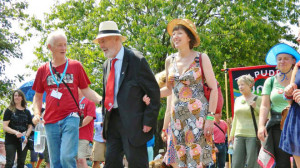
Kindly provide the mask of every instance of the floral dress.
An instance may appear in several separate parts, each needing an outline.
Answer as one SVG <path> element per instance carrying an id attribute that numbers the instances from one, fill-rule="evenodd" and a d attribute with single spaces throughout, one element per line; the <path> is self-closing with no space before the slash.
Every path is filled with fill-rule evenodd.
<path id="1" fill-rule="evenodd" d="M 208 107 L 208 102 L 204 95 L 203 89 L 201 69 L 199 63 L 199 59 L 198 55 L 188 69 L 180 77 L 179 75 L 174 54 L 172 57 L 172 63 L 169 70 L 170 74 L 173 71 L 175 78 L 173 89 L 173 104 L 171 116 L 171 124 L 172 132 L 174 135 L 174 143 L 177 154 L 177 162 L 179 167 L 198 168 L 203 166 L 201 165 L 209 165 L 213 164 L 212 155 L 212 150 L 211 143 L 208 143 L 204 137 L 203 131 L 204 129 L 204 123 L 207 115 Z"/>

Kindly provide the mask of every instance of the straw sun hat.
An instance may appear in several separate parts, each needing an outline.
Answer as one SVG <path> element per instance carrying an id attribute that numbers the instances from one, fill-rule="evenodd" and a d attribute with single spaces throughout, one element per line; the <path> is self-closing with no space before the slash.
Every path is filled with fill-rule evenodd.
<path id="1" fill-rule="evenodd" d="M 113 21 L 103 21 L 105 22 L 101 22 L 99 26 L 99 32 L 96 38 L 96 39 L 93 40 L 94 43 L 98 44 L 98 40 L 101 38 L 109 36 L 120 36 L 122 38 L 122 42 L 124 42 L 127 38 L 124 36 L 122 36 L 118 28 L 117 24 Z"/>
<path id="2" fill-rule="evenodd" d="M 178 25 L 182 25 L 189 29 L 192 33 L 194 36 L 196 40 L 196 42 L 194 46 L 195 47 L 199 46 L 200 44 L 200 39 L 198 34 L 197 31 L 195 24 L 190 20 L 188 19 L 174 19 L 168 23 L 167 27 L 167 31 L 170 36 L 172 36 L 174 27 Z"/>

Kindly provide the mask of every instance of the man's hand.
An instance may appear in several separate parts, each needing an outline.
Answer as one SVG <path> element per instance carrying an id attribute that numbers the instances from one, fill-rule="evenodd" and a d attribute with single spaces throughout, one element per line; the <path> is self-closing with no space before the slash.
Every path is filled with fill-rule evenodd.
<path id="1" fill-rule="evenodd" d="M 34 115 L 33 119 L 32 120 L 33 124 L 36 125 L 40 122 L 43 123 L 45 122 L 39 118 L 41 118 L 40 115 Z"/>
<path id="2" fill-rule="evenodd" d="M 143 127 L 143 132 L 146 133 L 148 132 L 153 128 L 145 125 Z"/>
<path id="3" fill-rule="evenodd" d="M 150 104 L 150 98 L 146 95 L 144 95 L 143 100 L 147 106 L 148 105 Z"/>

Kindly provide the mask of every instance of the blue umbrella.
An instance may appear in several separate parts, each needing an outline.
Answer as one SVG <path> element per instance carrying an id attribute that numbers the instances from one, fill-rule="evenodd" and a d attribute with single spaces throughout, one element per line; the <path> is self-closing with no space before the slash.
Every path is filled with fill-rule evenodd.
<path id="1" fill-rule="evenodd" d="M 34 80 L 30 80 L 32 81 L 29 81 L 23 84 L 19 89 L 22 90 L 22 91 L 25 95 L 25 97 L 27 101 L 31 101 L 32 103 L 33 99 L 34 95 L 35 95 L 35 91 L 33 90 L 32 89 L 32 85 L 33 87 Z M 46 92 L 44 92 L 43 97 L 43 102 L 45 102 L 46 94 Z"/>

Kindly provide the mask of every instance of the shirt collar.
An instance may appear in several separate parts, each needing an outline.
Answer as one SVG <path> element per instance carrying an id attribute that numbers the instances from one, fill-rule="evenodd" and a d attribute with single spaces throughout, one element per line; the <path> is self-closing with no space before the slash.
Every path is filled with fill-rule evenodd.
<path id="1" fill-rule="evenodd" d="M 120 50 L 116 56 L 115 58 L 122 61 L 124 56 L 124 47 L 122 46 Z"/>

